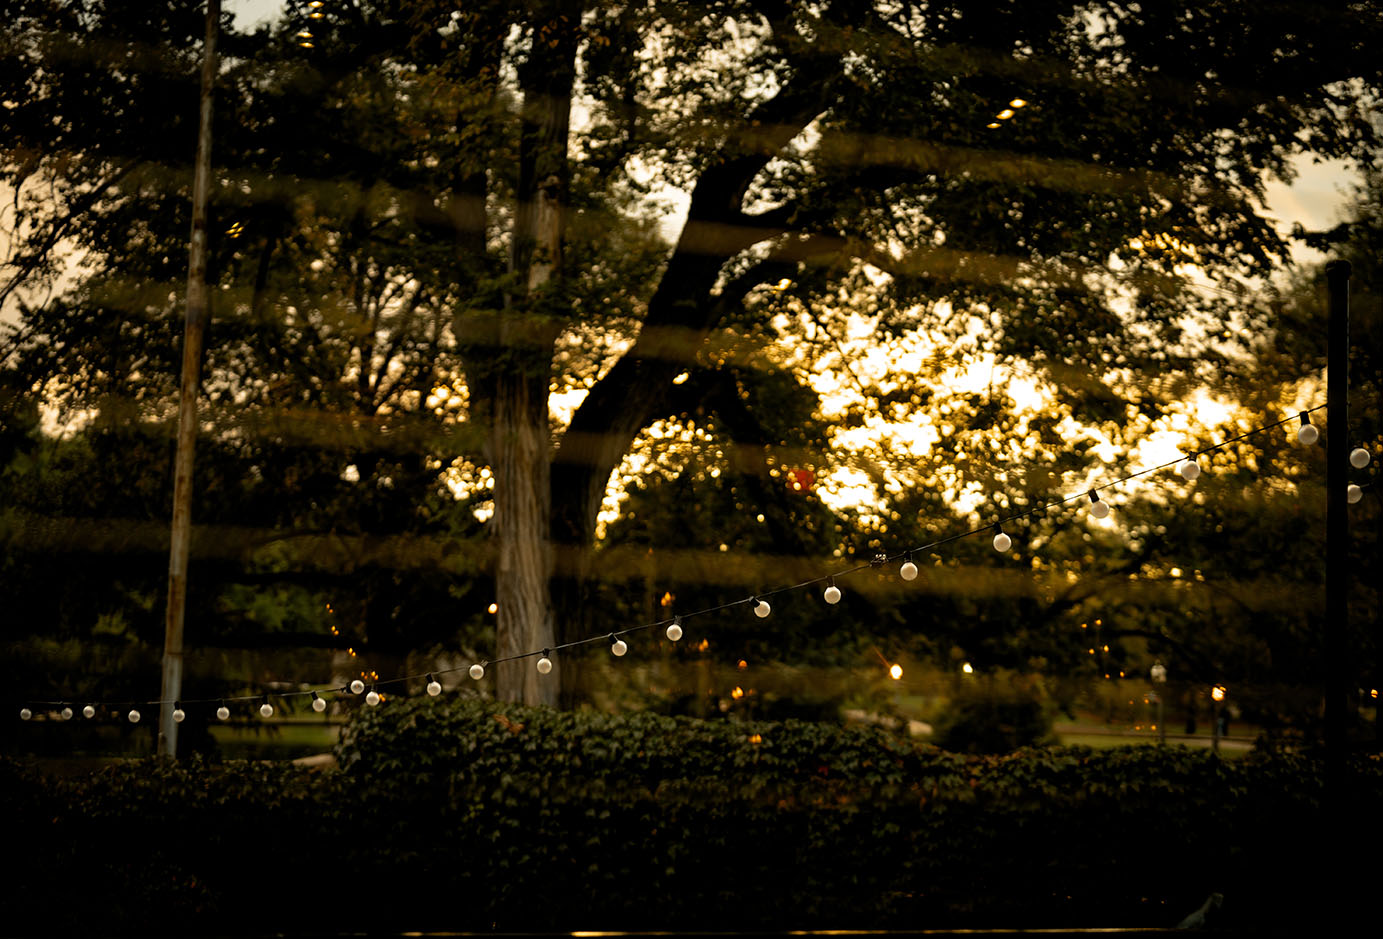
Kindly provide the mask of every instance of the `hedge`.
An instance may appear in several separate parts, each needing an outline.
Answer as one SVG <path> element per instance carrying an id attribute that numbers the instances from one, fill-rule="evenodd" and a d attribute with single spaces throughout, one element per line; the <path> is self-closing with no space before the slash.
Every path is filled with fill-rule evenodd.
<path id="1" fill-rule="evenodd" d="M 0 905 L 7 931 L 216 932 L 467 930 L 744 930 L 1173 925 L 1215 889 L 1227 897 L 1222 916 L 1247 925 L 1310 917 L 1321 883 L 1322 766 L 1304 755 L 1280 754 L 1227 761 L 1187 748 L 1033 749 L 996 757 L 960 756 L 869 729 L 797 722 L 744 724 L 638 714 L 616 716 L 425 698 L 362 709 L 341 738 L 337 770 L 311 771 L 289 764 L 132 761 L 85 778 L 45 779 L 12 762 L 0 763 L 4 823 L 19 871 Z M 1376 839 L 1383 768 L 1369 757 L 1351 766 L 1349 790 L 1360 836 Z"/>

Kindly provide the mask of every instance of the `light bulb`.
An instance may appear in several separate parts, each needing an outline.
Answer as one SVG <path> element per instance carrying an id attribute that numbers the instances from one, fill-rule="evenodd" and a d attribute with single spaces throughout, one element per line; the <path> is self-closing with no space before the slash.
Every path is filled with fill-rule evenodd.
<path id="1" fill-rule="evenodd" d="M 475 680 L 479 680 L 484 676 L 485 670 L 481 664 L 475 663 L 469 669 L 469 675 Z"/>
<path id="2" fill-rule="evenodd" d="M 1090 509 L 1092 516 L 1098 519 L 1103 519 L 1109 516 L 1110 508 L 1102 499 L 1098 493 L 1092 491 L 1090 494 L 1091 505 Z"/>
<path id="3" fill-rule="evenodd" d="M 1195 459 L 1191 457 L 1187 457 L 1178 467 L 1179 474 L 1187 481 L 1193 481 L 1199 476 L 1201 471 L 1199 466 Z"/>
<path id="4" fill-rule="evenodd" d="M 26 721 L 32 719 L 32 711 L 26 707 L 20 709 L 20 719 Z"/>
<path id="5" fill-rule="evenodd" d="M 545 675 L 551 672 L 553 665 L 550 659 L 545 654 L 539 658 L 536 664 L 536 668 L 539 673 Z"/>
<path id="6" fill-rule="evenodd" d="M 1000 530 L 994 537 L 993 542 L 993 546 L 995 550 L 1001 553 L 1006 552 L 1011 548 L 1012 542 L 1010 536 Z"/>
<path id="7" fill-rule="evenodd" d="M 841 598 L 841 592 L 832 582 L 823 592 L 823 598 L 827 604 L 837 604 Z"/>
<path id="8" fill-rule="evenodd" d="M 142 717 L 137 709 L 132 709 L 128 712 L 127 717 L 130 723 L 138 723 Z"/>
<path id="9" fill-rule="evenodd" d="M 351 682 L 349 687 L 351 692 L 358 695 L 364 691 L 365 687 L 363 681 L 356 679 Z"/>
<path id="10" fill-rule="evenodd" d="M 766 600 L 759 599 L 754 607 L 754 614 L 760 618 L 765 618 L 769 616 L 771 612 L 771 606 Z"/>
<path id="11" fill-rule="evenodd" d="M 72 708 L 64 706 L 60 713 L 61 719 L 65 721 L 71 720 L 74 714 Z"/>
<path id="12" fill-rule="evenodd" d="M 918 566 L 909 558 L 901 567 L 899 572 L 902 579 L 906 581 L 912 581 L 919 575 Z"/>
<path id="13" fill-rule="evenodd" d="M 1362 469 L 1368 465 L 1371 459 L 1371 453 L 1366 449 L 1361 447 L 1353 450 L 1350 455 L 1350 462 L 1353 467 Z"/>
<path id="14" fill-rule="evenodd" d="M 176 704 L 172 714 L 172 718 L 175 723 L 180 723 L 184 721 L 186 715 L 180 704 Z"/>
<path id="15" fill-rule="evenodd" d="M 1313 445 L 1319 440 L 1319 431 L 1317 427 L 1310 423 L 1308 414 L 1301 414 L 1302 424 L 1298 431 L 1297 438 L 1300 443 L 1308 446 Z"/>
<path id="16" fill-rule="evenodd" d="M 223 704 L 217 708 L 216 715 L 219 720 L 224 721 L 228 719 L 230 715 L 229 709 Z"/>
<path id="17" fill-rule="evenodd" d="M 683 635 L 683 631 L 680 617 L 675 617 L 673 623 L 667 627 L 666 634 L 668 639 L 675 642 L 681 639 Z"/>
<path id="18" fill-rule="evenodd" d="M 262 717 L 266 718 L 270 717 L 274 713 L 274 709 L 272 705 L 266 701 L 260 705 L 259 711 Z"/>
<path id="19" fill-rule="evenodd" d="M 429 696 L 438 696 L 442 690 L 442 685 L 430 674 L 427 676 L 428 682 L 426 686 L 426 690 Z"/>
<path id="20" fill-rule="evenodd" d="M 91 705 L 87 705 L 83 707 L 83 712 L 84 717 L 90 719 L 95 717 L 96 709 Z"/>
<path id="21" fill-rule="evenodd" d="M 1355 484 L 1349 484 L 1347 490 L 1347 500 L 1349 504 L 1355 504 L 1362 500 L 1362 488 Z"/>
<path id="22" fill-rule="evenodd" d="M 627 643 L 626 643 L 621 639 L 616 639 L 611 646 L 611 653 L 617 657 L 624 656 L 628 649 Z"/>
<path id="23" fill-rule="evenodd" d="M 315 692 L 313 692 L 311 705 L 314 711 L 318 713 L 321 713 L 325 711 L 328 703 Z"/>
<path id="24" fill-rule="evenodd" d="M 380 702 L 380 695 L 373 689 L 366 695 L 365 699 L 366 703 L 371 706 L 377 706 Z"/>

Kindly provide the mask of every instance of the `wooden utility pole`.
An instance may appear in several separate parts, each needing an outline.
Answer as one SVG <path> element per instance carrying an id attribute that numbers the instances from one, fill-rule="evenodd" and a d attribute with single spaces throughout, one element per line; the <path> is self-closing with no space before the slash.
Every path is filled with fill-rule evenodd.
<path id="1" fill-rule="evenodd" d="M 192 197 L 192 213 L 179 416 L 174 469 L 174 486 L 170 542 L 168 598 L 166 612 L 158 744 L 158 754 L 176 758 L 178 725 L 173 718 L 174 702 L 181 697 L 184 628 L 191 519 L 192 480 L 197 423 L 197 406 L 205 327 L 208 318 L 207 259 L 207 208 L 209 189 L 213 92 L 217 66 L 216 42 L 219 30 L 220 0 L 207 0 L 204 51 L 201 76 L 199 122 Z"/>
<path id="2" fill-rule="evenodd" d="M 1327 442 L 1326 616 L 1324 625 L 1326 784 L 1338 783 L 1343 764 L 1346 730 L 1347 689 L 1345 675 L 1347 660 L 1344 647 L 1348 633 L 1349 544 L 1347 490 L 1349 479 L 1350 436 L 1348 423 L 1349 341 L 1349 283 L 1351 267 L 1348 261 L 1336 260 L 1326 266 L 1329 297 L 1327 361 Z"/>

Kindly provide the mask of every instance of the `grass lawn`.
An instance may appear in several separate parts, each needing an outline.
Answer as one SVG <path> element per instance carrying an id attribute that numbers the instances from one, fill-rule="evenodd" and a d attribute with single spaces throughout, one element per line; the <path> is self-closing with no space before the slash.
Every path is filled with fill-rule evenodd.
<path id="1" fill-rule="evenodd" d="M 340 725 L 315 721 L 310 723 L 283 722 L 279 723 L 234 724 L 211 726 L 210 731 L 223 757 L 230 759 L 291 759 L 331 751 L 339 737 Z"/>

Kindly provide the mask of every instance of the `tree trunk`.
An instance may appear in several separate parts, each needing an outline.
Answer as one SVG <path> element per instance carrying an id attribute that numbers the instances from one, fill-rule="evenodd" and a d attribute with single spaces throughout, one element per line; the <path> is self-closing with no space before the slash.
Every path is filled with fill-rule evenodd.
<path id="1" fill-rule="evenodd" d="M 519 75 L 525 98 L 521 112 L 518 198 L 510 263 L 516 286 L 507 298 L 498 329 L 499 361 L 496 365 L 490 414 L 490 458 L 494 481 L 494 515 L 490 524 L 498 545 L 496 571 L 498 657 L 525 656 L 497 666 L 496 685 L 499 698 L 529 704 L 557 704 L 561 670 L 555 655 L 551 674 L 538 673 L 536 652 L 555 645 L 550 586 L 553 569 L 551 531 L 551 450 L 548 399 L 552 357 L 561 319 L 544 311 L 560 309 L 562 254 L 569 173 L 567 147 L 581 4 L 572 0 L 557 0 L 534 14 L 531 51 Z"/>
<path id="2" fill-rule="evenodd" d="M 504 374 L 496 384 L 490 446 L 495 498 L 491 528 L 498 545 L 495 571 L 498 657 L 504 658 L 554 646 L 553 618 L 548 583 L 552 568 L 552 550 L 547 536 L 550 514 L 550 450 L 547 405 L 548 383 L 546 370 L 540 375 Z M 500 663 L 496 668 L 497 695 L 503 700 L 534 704 L 556 704 L 560 677 L 556 666 L 550 675 L 538 674 L 536 656 Z"/>

